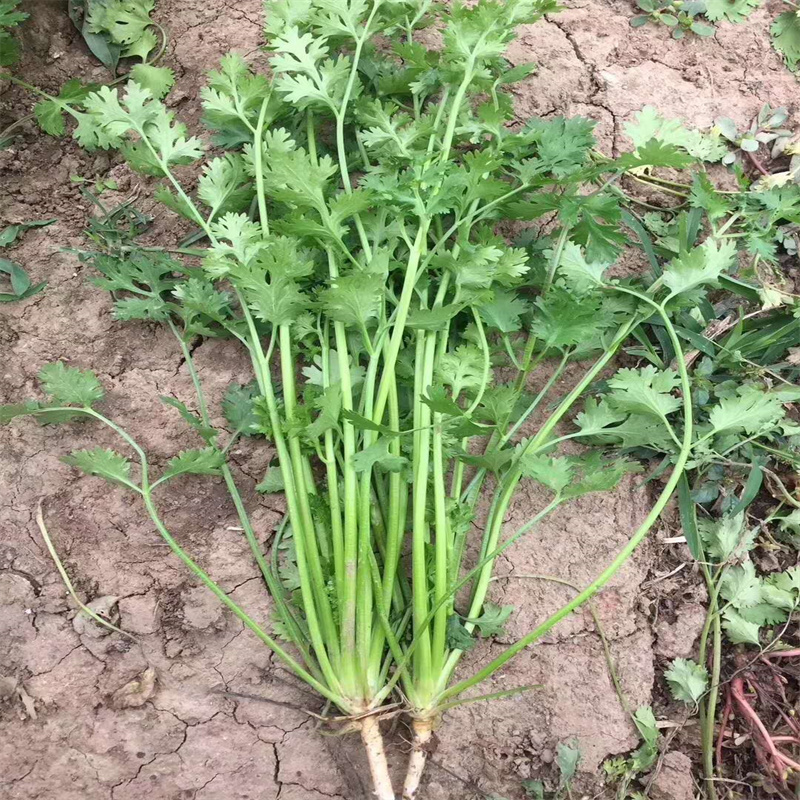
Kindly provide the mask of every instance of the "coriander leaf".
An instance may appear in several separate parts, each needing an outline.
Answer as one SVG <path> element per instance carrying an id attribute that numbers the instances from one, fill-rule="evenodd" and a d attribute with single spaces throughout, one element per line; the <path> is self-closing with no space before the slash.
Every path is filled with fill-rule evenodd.
<path id="1" fill-rule="evenodd" d="M 608 382 L 611 392 L 607 398 L 609 405 L 619 412 L 639 413 L 650 414 L 666 421 L 667 416 L 681 407 L 681 401 L 670 393 L 679 386 L 680 382 L 677 372 L 671 369 L 660 371 L 652 364 L 638 370 L 627 368 L 620 369 Z"/>
<path id="2" fill-rule="evenodd" d="M 509 333 L 521 330 L 521 316 L 527 312 L 528 304 L 512 292 L 504 289 L 496 289 L 492 301 L 477 306 L 480 314 L 487 325 L 504 333 Z"/>
<path id="3" fill-rule="evenodd" d="M 484 604 L 482 613 L 479 618 L 465 620 L 478 628 L 482 638 L 490 638 L 498 636 L 502 634 L 506 623 L 509 617 L 514 610 L 514 605 L 497 606 L 499 605 L 488 601 Z"/>
<path id="4" fill-rule="evenodd" d="M 723 618 L 722 625 L 725 630 L 728 637 L 733 644 L 752 644 L 760 647 L 759 630 L 759 625 L 747 621 L 736 611 L 732 608 L 728 608 L 722 614 Z"/>
<path id="5" fill-rule="evenodd" d="M 692 163 L 692 158 L 680 151 L 675 145 L 664 142 L 654 138 L 638 148 L 635 154 L 625 154 L 617 159 L 612 165 L 615 169 L 630 170 L 642 167 L 668 167 L 678 169 L 683 169 Z"/>
<path id="6" fill-rule="evenodd" d="M 218 475 L 225 458 L 224 454 L 214 448 L 208 448 L 183 451 L 169 461 L 165 470 L 160 480 L 167 480 L 182 474 Z"/>
<path id="7" fill-rule="evenodd" d="M 570 457 L 577 474 L 577 479 L 570 484 L 563 493 L 564 497 L 569 499 L 596 492 L 609 491 L 615 488 L 626 475 L 640 472 L 642 468 L 639 464 L 621 457 L 607 457 L 598 451 L 593 451 L 585 455 L 574 457 Z"/>
<path id="8" fill-rule="evenodd" d="M 377 468 L 387 472 L 399 472 L 407 465 L 407 459 L 401 456 L 397 456 L 389 452 L 390 438 L 380 438 L 377 442 L 358 452 L 352 457 L 352 464 L 356 472 L 362 472 Z"/>
<path id="9" fill-rule="evenodd" d="M 260 493 L 265 494 L 279 493 L 284 491 L 285 487 L 282 473 L 280 469 L 272 466 L 270 466 L 267 470 L 261 482 L 256 486 L 256 490 Z"/>
<path id="10" fill-rule="evenodd" d="M 735 556 L 741 560 L 754 545 L 755 529 L 748 533 L 744 526 L 744 514 L 742 512 L 734 516 L 725 516 L 716 520 L 698 519 L 698 529 L 706 550 L 718 563 L 722 564 L 727 562 Z"/>
<path id="11" fill-rule="evenodd" d="M 574 466 L 567 457 L 552 457 L 539 454 L 529 454 L 524 452 L 525 444 L 519 444 L 516 449 L 520 454 L 518 462 L 518 467 L 523 477 L 532 479 L 545 486 L 558 495 L 571 483 L 574 477 Z"/>
<path id="12" fill-rule="evenodd" d="M 252 383 L 247 385 L 233 384 L 227 390 L 222 402 L 222 408 L 224 416 L 234 430 L 245 436 L 253 436 L 262 433 L 261 425 L 254 407 L 255 400 L 260 396 L 256 386 Z"/>
<path id="13" fill-rule="evenodd" d="M 560 349 L 581 345 L 590 346 L 595 342 L 606 320 L 602 314 L 599 298 L 588 296 L 580 297 L 566 290 L 563 286 L 554 285 L 546 294 L 535 301 L 535 314 L 531 327 L 531 332 L 545 343 L 546 348 L 554 347 Z"/>
<path id="14" fill-rule="evenodd" d="M 705 172 L 696 172 L 693 178 L 689 201 L 692 207 L 705 210 L 710 220 L 715 220 L 731 213 L 731 205 L 726 196 L 718 193 Z"/>
<path id="15" fill-rule="evenodd" d="M 736 254 L 736 245 L 732 239 L 723 240 L 718 244 L 714 239 L 708 238 L 700 245 L 672 260 L 665 269 L 662 277 L 664 285 L 670 290 L 670 296 L 681 294 L 703 284 L 715 284 L 722 273 L 733 264 Z"/>
<path id="16" fill-rule="evenodd" d="M 783 56 L 789 68 L 795 71 L 800 61 L 800 13 L 796 10 L 787 10 L 778 16 L 772 24 L 770 31 L 774 48 Z"/>
<path id="17" fill-rule="evenodd" d="M 585 294 L 605 284 L 603 277 L 606 269 L 611 265 L 604 262 L 591 262 L 586 259 L 579 245 L 569 240 L 564 246 L 558 266 L 558 272 L 563 279 L 567 287 L 578 294 Z"/>
<path id="18" fill-rule="evenodd" d="M 59 136 L 63 135 L 66 129 L 64 114 L 68 112 L 66 107 L 80 105 L 88 95 L 95 87 L 91 85 L 85 85 L 75 78 L 66 82 L 61 88 L 58 95 L 53 98 L 41 100 L 34 108 L 34 114 L 41 129 L 50 135 Z"/>
<path id="19" fill-rule="evenodd" d="M 761 0 L 706 0 L 706 7 L 704 13 L 711 21 L 716 22 L 724 19 L 729 22 L 739 24 L 745 21 L 761 3 Z"/>
<path id="20" fill-rule="evenodd" d="M 96 448 L 92 450 L 79 450 L 61 459 L 64 463 L 77 468 L 89 475 L 99 476 L 110 482 L 130 487 L 132 486 L 130 471 L 131 465 L 128 459 L 112 450 L 101 448 Z"/>
<path id="21" fill-rule="evenodd" d="M 137 64 L 131 70 L 129 74 L 130 79 L 150 91 L 151 95 L 158 100 L 162 99 L 169 92 L 173 85 L 175 80 L 173 71 L 169 68 L 165 67 L 158 67 L 147 64 Z"/>
<path id="22" fill-rule="evenodd" d="M 695 130 L 689 130 L 678 120 L 668 120 L 660 116 L 654 106 L 646 106 L 638 113 L 634 122 L 624 124 L 625 130 L 637 149 L 644 146 L 653 139 L 683 148 L 689 155 L 710 162 L 716 162 L 722 159 L 728 151 L 728 147 L 718 134 L 704 134 Z"/>
<path id="23" fill-rule="evenodd" d="M 442 384 L 451 387 L 453 397 L 458 397 L 462 391 L 479 389 L 484 381 L 485 359 L 484 354 L 476 347 L 469 345 L 460 345 L 451 353 L 445 353 L 440 359 L 437 372 L 438 377 Z"/>
<path id="24" fill-rule="evenodd" d="M 750 435 L 768 431 L 776 425 L 785 415 L 780 395 L 776 392 L 765 392 L 750 384 L 737 388 L 736 395 L 723 398 L 710 412 L 709 419 L 714 434 L 745 432 Z"/>
<path id="25" fill-rule="evenodd" d="M 322 394 L 314 400 L 313 405 L 319 413 L 316 418 L 310 425 L 306 425 L 303 432 L 305 438 L 310 441 L 317 439 L 326 431 L 338 428 L 338 423 L 341 412 L 342 402 L 342 396 L 339 383 L 324 389 Z"/>
<path id="26" fill-rule="evenodd" d="M 689 659 L 676 658 L 672 662 L 670 668 L 665 672 L 665 677 L 670 687 L 672 695 L 675 699 L 688 704 L 697 704 L 704 694 L 708 686 L 709 680 L 709 675 L 706 668 Z"/>
<path id="27" fill-rule="evenodd" d="M 585 403 L 584 410 L 576 416 L 575 423 L 585 436 L 593 436 L 602 432 L 625 419 L 625 414 L 613 409 L 608 401 L 604 399 L 598 402 L 595 398 L 589 397 Z"/>
<path id="28" fill-rule="evenodd" d="M 113 314 L 115 319 L 121 321 L 144 320 L 165 320 L 169 317 L 170 307 L 159 297 L 132 297 L 115 300 Z"/>
<path id="29" fill-rule="evenodd" d="M 740 565 L 732 566 L 726 569 L 721 579 L 720 595 L 738 610 L 757 605 L 762 599 L 760 580 L 756 574 L 755 567 L 749 560 Z"/>
<path id="30" fill-rule="evenodd" d="M 448 617 L 446 633 L 447 645 L 449 649 L 454 650 L 467 651 L 473 648 L 476 644 L 476 640 L 466 628 L 456 615 Z"/>
<path id="31" fill-rule="evenodd" d="M 39 374 L 39 378 L 42 383 L 44 391 L 57 403 L 69 405 L 91 406 L 102 399 L 105 393 L 95 374 L 90 371 L 84 371 L 71 367 L 66 366 L 63 362 L 55 362 L 44 366 Z"/>
<path id="32" fill-rule="evenodd" d="M 560 774 L 559 786 L 566 787 L 576 775 L 578 765 L 581 759 L 581 752 L 577 746 L 570 746 L 560 742 L 557 746 L 557 753 L 556 760 Z"/>
<path id="33" fill-rule="evenodd" d="M 363 329 L 368 321 L 378 315 L 384 293 L 384 280 L 379 276 L 352 274 L 331 280 L 331 286 L 320 293 L 320 300 L 325 311 L 331 318 L 344 324 L 357 326 Z"/>

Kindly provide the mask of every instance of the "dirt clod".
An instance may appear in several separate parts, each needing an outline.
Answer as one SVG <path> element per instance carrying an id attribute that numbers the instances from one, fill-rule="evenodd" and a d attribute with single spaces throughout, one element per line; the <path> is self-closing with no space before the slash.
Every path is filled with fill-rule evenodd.
<path id="1" fill-rule="evenodd" d="M 661 764 L 660 769 L 651 786 L 649 797 L 653 800 L 694 800 L 695 794 L 695 785 L 692 773 L 692 762 L 688 756 L 678 751 L 673 751 L 665 755 Z"/>
<path id="2" fill-rule="evenodd" d="M 119 689 L 112 695 L 110 704 L 114 709 L 137 708 L 145 704 L 154 695 L 156 683 L 156 670 L 149 666 L 142 674 Z"/>
<path id="3" fill-rule="evenodd" d="M 703 606 L 697 603 L 686 603 L 676 608 L 676 620 L 671 623 L 665 620 L 660 620 L 655 628 L 656 640 L 656 653 L 665 659 L 687 658 L 692 655 L 694 645 L 698 638 L 705 622 L 706 610 Z"/>

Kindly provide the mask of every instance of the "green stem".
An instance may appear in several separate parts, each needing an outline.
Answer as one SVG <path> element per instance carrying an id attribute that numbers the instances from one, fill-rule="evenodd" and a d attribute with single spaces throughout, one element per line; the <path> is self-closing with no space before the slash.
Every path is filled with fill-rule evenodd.
<path id="1" fill-rule="evenodd" d="M 681 342 L 664 308 L 639 293 L 618 288 L 635 296 L 653 306 L 663 321 L 675 351 L 683 396 L 684 428 L 682 446 L 670 477 L 648 515 L 626 545 L 596 579 L 570 602 L 555 613 L 533 631 L 521 639 L 473 676 L 455 685 L 442 694 L 442 700 L 457 696 L 477 684 L 488 678 L 524 649 L 547 633 L 559 622 L 590 599 L 612 579 L 641 543 L 660 516 L 676 488 L 691 453 L 694 427 L 691 399 L 691 385 L 683 354 Z M 555 423 L 549 420 L 542 430 L 548 429 L 547 436 Z"/>

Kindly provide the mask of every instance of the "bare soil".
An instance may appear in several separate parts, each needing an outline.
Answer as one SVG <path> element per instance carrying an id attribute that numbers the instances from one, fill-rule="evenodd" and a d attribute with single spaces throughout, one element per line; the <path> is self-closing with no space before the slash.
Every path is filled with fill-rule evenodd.
<path id="1" fill-rule="evenodd" d="M 189 578 L 148 525 L 133 499 L 60 463 L 59 456 L 88 443 L 113 446 L 111 438 L 92 426 L 37 427 L 27 423 L 0 430 L 0 796 L 6 800 L 313 800 L 366 797 L 365 766 L 351 737 L 321 735 L 313 718 L 293 706 L 320 712 L 320 703 L 291 680 L 247 631 Z M 13 148 L 0 153 L 0 225 L 57 216 L 51 227 L 29 231 L 10 255 L 49 288 L 30 301 L 0 307 L 1 403 L 32 395 L 40 366 L 57 359 L 96 370 L 108 390 L 108 410 L 163 461 L 185 446 L 183 424 L 158 395 L 192 398 L 189 378 L 170 333 L 151 325 L 122 326 L 111 319 L 109 296 L 88 284 L 86 270 L 67 249 L 84 245 L 82 231 L 91 208 L 69 177 L 111 174 L 120 184 L 119 200 L 139 186 L 123 164 L 39 134 L 31 125 Z M 700 126 L 723 114 L 747 124 L 764 102 L 794 108 L 799 85 L 770 48 L 767 32 L 775 1 L 741 26 L 722 24 L 714 38 L 673 41 L 665 29 L 628 27 L 633 5 L 625 0 L 579 0 L 557 15 L 524 30 L 508 56 L 514 61 L 538 61 L 540 70 L 516 89 L 517 116 L 582 114 L 597 120 L 600 145 L 607 151 L 626 149 L 623 124 L 646 103 Z M 592 619 L 586 610 L 563 622 L 548 638 L 519 657 L 486 691 L 535 683 L 542 687 L 512 699 L 463 707 L 448 714 L 424 793 L 431 800 L 453 800 L 494 794 L 522 798 L 522 779 L 554 780 L 557 743 L 576 743 L 581 751 L 580 784 L 590 796 L 602 795 L 602 761 L 637 747 L 637 734 L 615 695 Z M 671 532 L 662 526 L 595 602 L 623 685 L 633 707 L 662 697 L 659 674 L 665 659 L 692 652 L 703 598 L 684 569 L 676 578 L 660 579 L 687 554 L 660 541 Z M 517 606 L 506 636 L 512 641 L 563 603 L 571 590 L 529 576 L 551 574 L 583 586 L 614 556 L 647 511 L 649 494 L 632 480 L 611 497 L 590 496 L 555 515 L 518 546 L 499 568 L 495 599 Z M 261 60 L 260 0 L 160 0 L 156 15 L 172 34 L 165 61 L 178 75 L 171 103 L 190 125 L 199 119 L 198 89 L 205 74 L 229 48 Z M 268 622 L 268 603 L 224 488 L 206 479 L 187 479 L 164 500 L 164 513 L 180 541 L 256 619 Z M 22 6 L 33 16 L 21 29 L 24 58 L 18 74 L 50 91 L 75 75 L 102 83 L 107 79 L 69 23 L 63 1 L 31 0 Z M 82 597 L 116 596 L 121 624 L 137 641 L 75 631 L 74 608 L 38 534 L 33 514 L 42 497 L 53 538 Z M 203 379 L 217 400 L 228 383 L 249 373 L 243 358 L 223 342 L 202 343 L 194 353 Z M 663 761 L 670 777 L 653 781 L 659 797 L 691 798 L 690 760 L 678 753 Z M 259 534 L 266 543 L 282 510 L 250 489 L 246 499 Z M 115 694 L 150 668 L 157 672 L 155 690 L 137 707 L 126 707 Z M 0 126 L 30 112 L 31 97 L 0 83 Z M 265 452 L 244 447 L 233 458 L 246 486 L 264 469 Z M 539 500 L 532 489 L 516 497 L 511 522 L 524 520 Z M 405 728 L 397 723 L 389 755 L 400 770 L 407 751 Z M 464 669 L 491 658 L 501 641 L 476 647 Z M 162 231 L 175 224 L 165 215 L 155 221 Z M 677 708 L 658 707 L 679 720 Z"/>

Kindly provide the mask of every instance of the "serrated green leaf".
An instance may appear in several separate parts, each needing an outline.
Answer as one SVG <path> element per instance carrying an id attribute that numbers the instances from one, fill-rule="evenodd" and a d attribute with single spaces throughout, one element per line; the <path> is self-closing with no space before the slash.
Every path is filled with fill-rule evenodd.
<path id="1" fill-rule="evenodd" d="M 698 529 L 707 553 L 719 563 L 725 563 L 734 558 L 742 559 L 754 545 L 755 530 L 747 531 L 744 525 L 744 514 L 741 512 L 733 516 L 725 516 L 716 520 L 698 519 Z"/>
<path id="2" fill-rule="evenodd" d="M 545 486 L 558 495 L 571 483 L 574 477 L 574 467 L 567 457 L 554 457 L 537 454 L 524 453 L 525 445 L 520 443 L 517 447 L 518 452 L 522 453 L 518 461 L 518 466 L 523 477 L 532 479 Z"/>
<path id="3" fill-rule="evenodd" d="M 765 392 L 754 386 L 747 384 L 738 388 L 735 396 L 723 398 L 709 413 L 709 421 L 715 434 L 745 432 L 749 435 L 765 432 L 773 428 L 785 415 L 780 394 L 775 392 Z"/>
<path id="4" fill-rule="evenodd" d="M 581 758 L 581 752 L 577 746 L 571 746 L 560 742 L 557 746 L 556 762 L 558 766 L 560 775 L 560 779 L 559 783 L 561 787 L 566 787 L 576 775 L 578 766 Z"/>
<path id="5" fill-rule="evenodd" d="M 739 610 L 757 605 L 762 599 L 760 580 L 756 574 L 754 564 L 749 560 L 740 565 L 728 567 L 721 578 L 720 589 L 720 595 L 734 608 Z"/>
<path id="6" fill-rule="evenodd" d="M 169 461 L 165 470 L 160 479 L 165 480 L 184 474 L 216 475 L 220 474 L 220 468 L 225 460 L 224 454 L 214 448 L 208 448 L 183 451 Z"/>
<path id="7" fill-rule="evenodd" d="M 84 371 L 71 367 L 66 366 L 62 361 L 44 365 L 39 374 L 39 378 L 42 383 L 44 390 L 55 402 L 70 405 L 91 406 L 102 399 L 105 393 L 95 374 L 90 371 Z"/>
<path id="8" fill-rule="evenodd" d="M 736 644 L 752 644 L 760 647 L 760 640 L 759 635 L 760 629 L 758 625 L 746 620 L 736 611 L 732 608 L 728 608 L 723 613 L 723 618 L 722 625 L 730 641 Z"/>
<path id="9" fill-rule="evenodd" d="M 478 309 L 482 318 L 489 327 L 505 333 L 511 333 L 520 330 L 522 325 L 521 316 L 527 312 L 529 307 L 526 301 L 509 290 L 497 288 L 491 301 L 479 305 Z"/>
<path id="10" fill-rule="evenodd" d="M 672 296 L 687 292 L 701 285 L 715 285 L 720 277 L 734 262 L 736 255 L 736 245 L 733 240 L 725 239 L 718 243 L 710 237 L 700 245 L 674 259 L 666 266 L 662 278 L 664 285 L 669 289 Z"/>
<path id="11" fill-rule="evenodd" d="M 334 279 L 329 287 L 321 292 L 319 296 L 325 312 L 333 319 L 348 325 L 352 325 L 364 328 L 367 322 L 378 315 L 384 291 L 384 283 L 382 278 L 378 276 L 353 274 Z"/>
<path id="12" fill-rule="evenodd" d="M 675 658 L 665 673 L 665 677 L 670 687 L 672 695 L 675 699 L 688 704 L 696 705 L 702 697 L 707 689 L 709 681 L 709 675 L 706 668 L 689 659 Z"/>
<path id="13" fill-rule="evenodd" d="M 800 13 L 796 10 L 787 10 L 778 16 L 772 24 L 770 30 L 773 46 L 784 58 L 790 69 L 795 70 L 800 62 Z"/>
<path id="14" fill-rule="evenodd" d="M 92 450 L 79 450 L 61 459 L 64 463 L 77 468 L 89 475 L 99 476 L 110 482 L 130 487 L 132 483 L 131 478 L 131 464 L 125 457 L 114 451 L 103 448 L 97 448 Z"/>
<path id="15" fill-rule="evenodd" d="M 150 64 L 137 64 L 131 70 L 129 74 L 130 79 L 148 90 L 155 99 L 159 100 L 166 96 L 172 87 L 175 79 L 173 71 L 169 68 L 165 67 L 157 67 Z"/>
<path id="16" fill-rule="evenodd" d="M 564 247 L 558 265 L 558 271 L 568 288 L 578 294 L 585 294 L 605 284 L 604 274 L 610 264 L 603 262 L 591 262 L 586 259 L 579 245 L 569 240 Z"/>
<path id="17" fill-rule="evenodd" d="M 381 437 L 377 442 L 358 452 L 352 457 L 352 465 L 356 472 L 362 472 L 376 468 L 386 472 L 400 472 L 408 463 L 406 458 L 390 453 L 389 448 L 391 439 Z"/>
<path id="18" fill-rule="evenodd" d="M 261 482 L 256 486 L 256 490 L 260 493 L 265 494 L 279 493 L 285 491 L 285 486 L 282 473 L 280 469 L 275 467 L 270 466 L 267 470 Z"/>
<path id="19" fill-rule="evenodd" d="M 476 643 L 476 639 L 465 627 L 458 617 L 454 615 L 448 618 L 447 623 L 446 637 L 448 649 L 457 650 L 465 652 L 473 648 Z"/>
<path id="20" fill-rule="evenodd" d="M 515 607 L 511 605 L 500 606 L 487 600 L 484 604 L 481 616 L 474 619 L 467 619 L 466 621 L 477 627 L 482 638 L 491 638 L 501 635 L 504 631 L 505 624 L 513 611 Z"/>
<path id="21" fill-rule="evenodd" d="M 253 436 L 262 433 L 261 424 L 255 409 L 255 402 L 260 395 L 256 386 L 252 383 L 247 385 L 232 384 L 225 393 L 222 403 L 223 414 L 234 431 L 246 436 Z"/>

